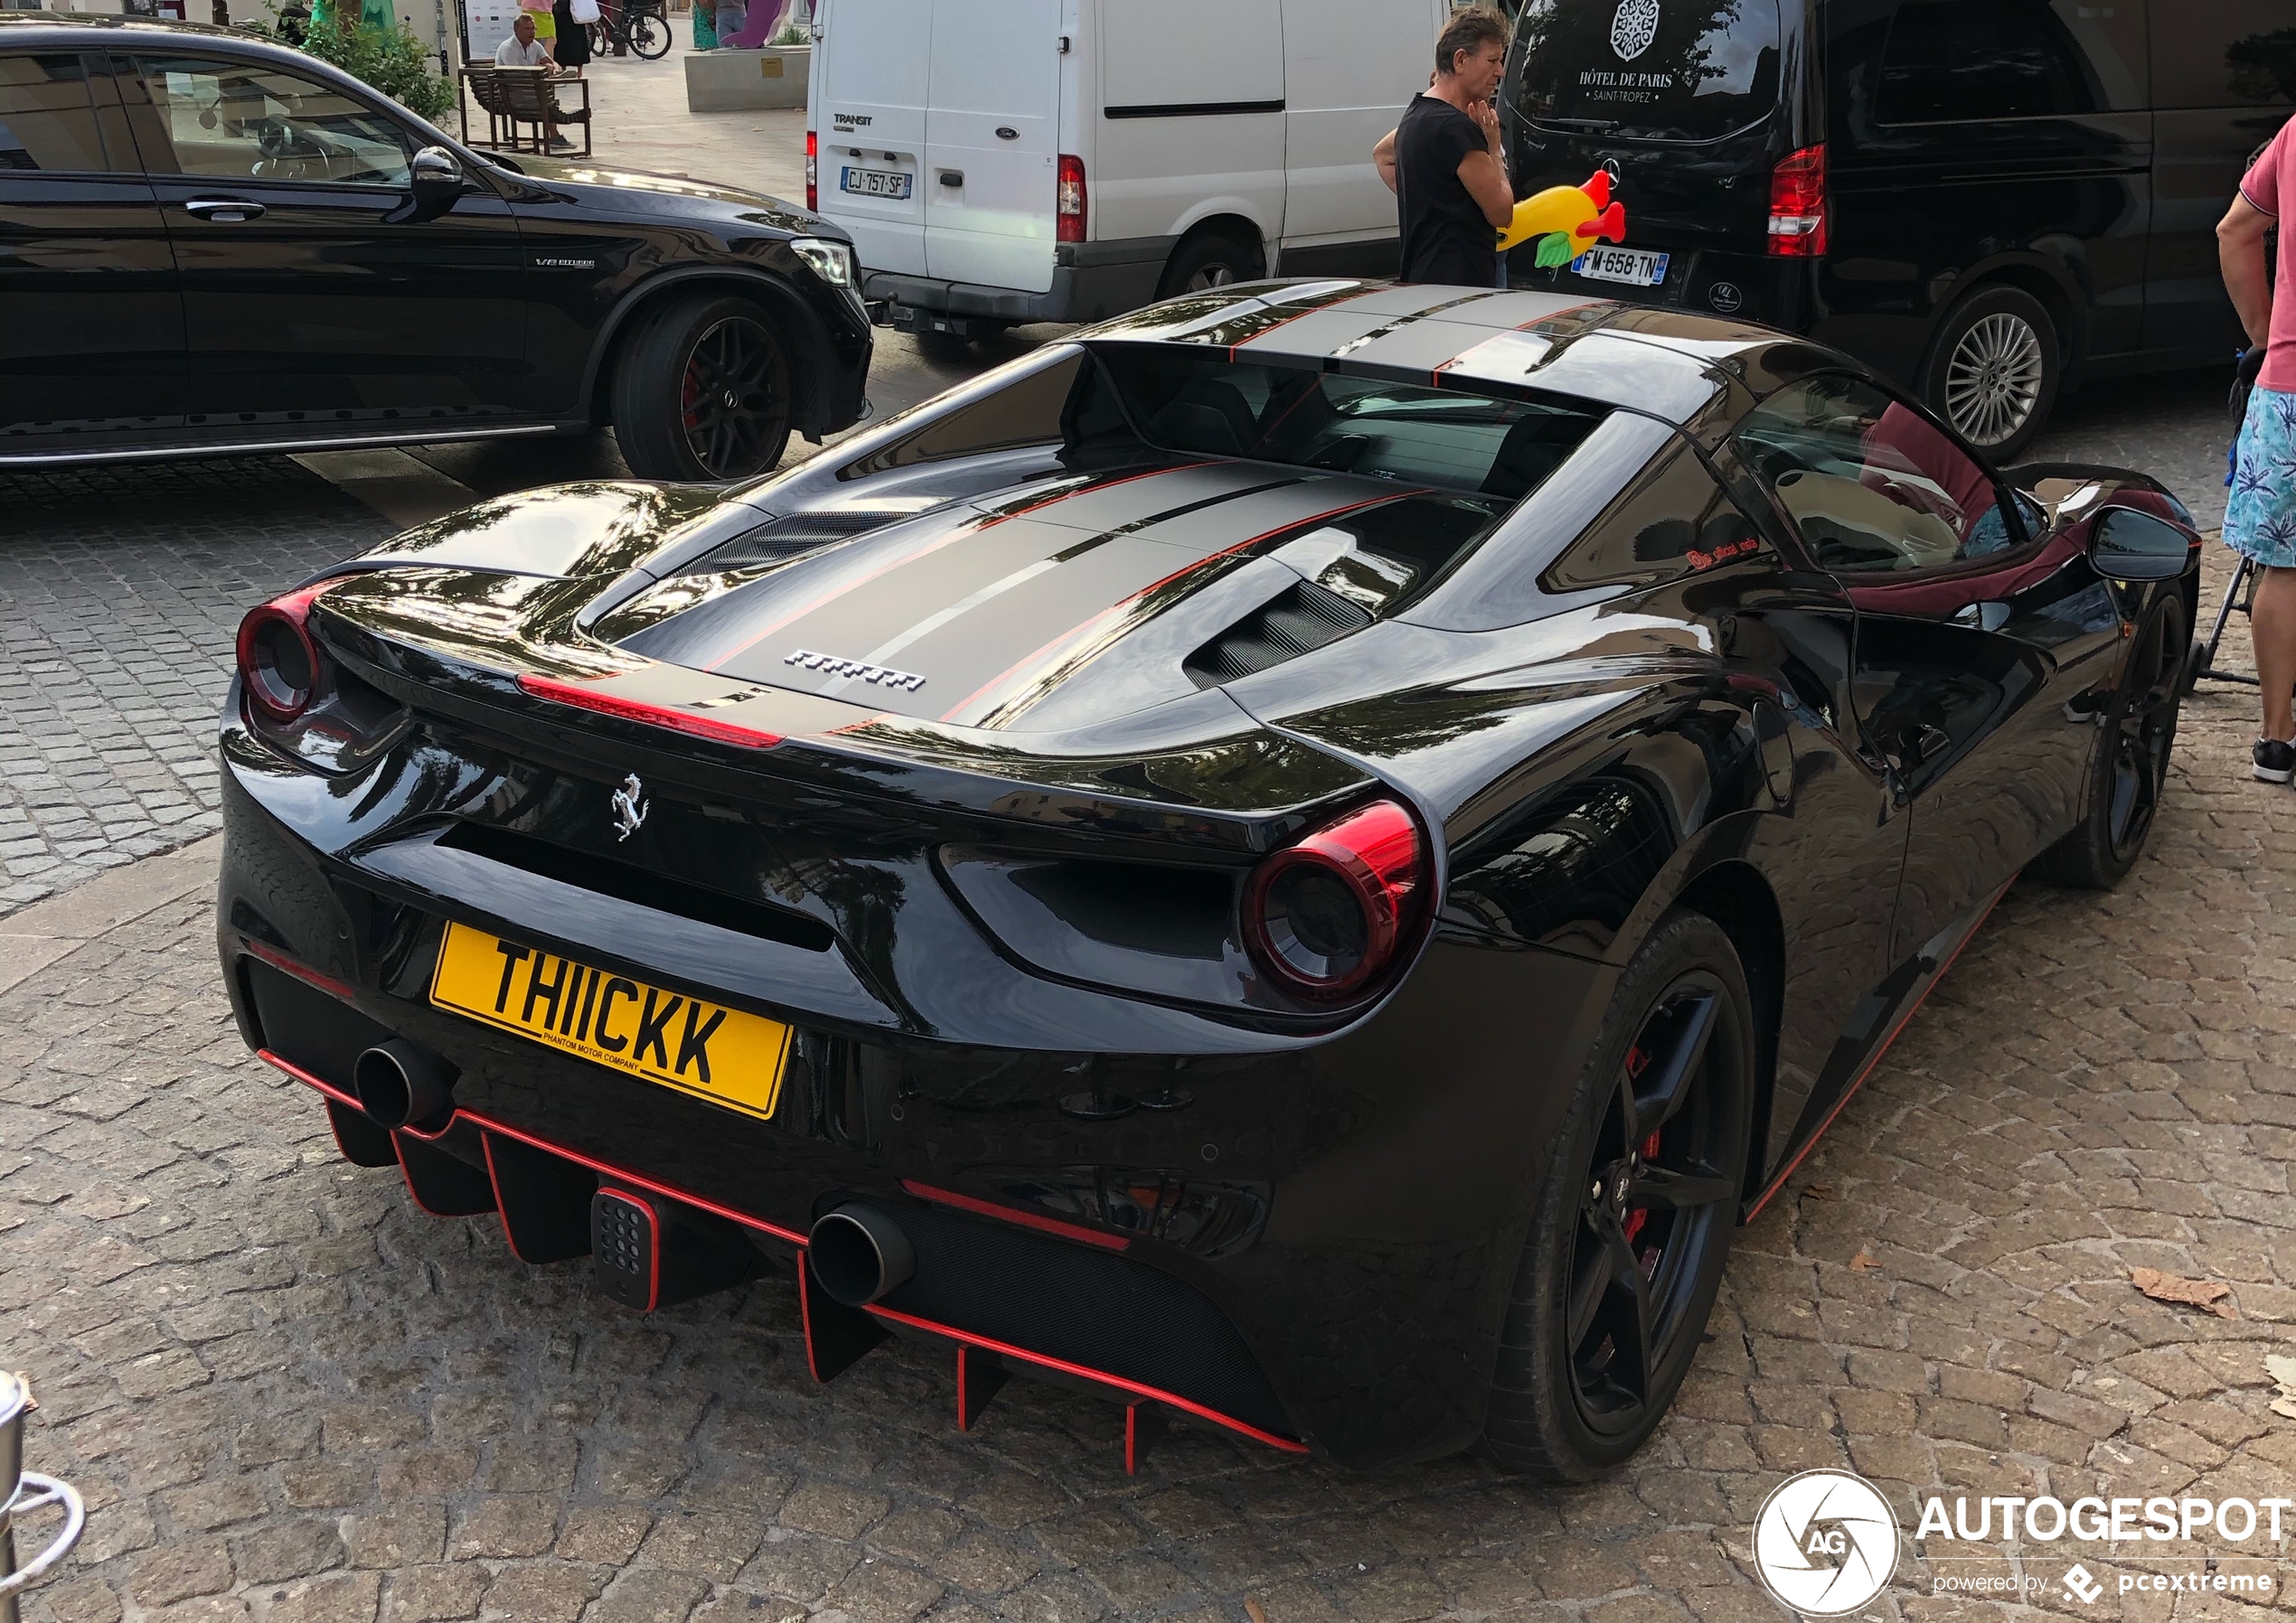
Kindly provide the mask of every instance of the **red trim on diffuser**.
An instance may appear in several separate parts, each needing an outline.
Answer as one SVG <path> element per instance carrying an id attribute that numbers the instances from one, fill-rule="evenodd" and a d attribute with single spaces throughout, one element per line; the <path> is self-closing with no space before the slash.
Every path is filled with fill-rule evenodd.
<path id="1" fill-rule="evenodd" d="M 362 1109 L 356 1098 L 281 1056 L 268 1047 L 256 1050 L 258 1058 L 279 1070 L 292 1078 L 315 1089 L 329 1099 L 354 1110 Z"/>
<path id="2" fill-rule="evenodd" d="M 410 1170 L 407 1165 L 403 1146 L 400 1142 L 400 1130 L 391 1130 L 391 1134 L 392 1143 L 409 1196 L 418 1209 L 429 1215 L 439 1217 L 466 1216 L 479 1215 L 475 1213 L 442 1212 L 428 1206 L 422 1199 L 415 1186 Z M 490 1176 L 490 1195 L 495 1194 Z M 499 1197 L 496 1194 L 496 1210 L 499 1215 Z"/>
<path id="3" fill-rule="evenodd" d="M 1158 1402 L 1286 1452 L 1304 1454 L 1310 1451 L 1306 1443 L 1274 1434 L 1188 1399 L 1152 1386 L 871 1303 L 861 1309 L 876 1317 L 1112 1388 Z"/>
<path id="4" fill-rule="evenodd" d="M 1309 1453 L 1308 1444 L 1269 1432 L 1175 1393 L 916 1316 L 873 1305 L 861 1309 L 876 1317 L 1166 1405 L 1288 1453 Z M 454 1117 L 555 1155 L 663 1198 L 682 1202 L 805 1249 L 806 1235 L 565 1147 L 465 1108 L 457 1108 Z M 809 1372 L 822 1379 L 813 1365 L 809 1271 L 801 1260 L 799 1287 L 802 1327 L 806 1339 Z M 1070 1228 L 1049 1219 L 1040 1220 L 1049 1231 L 1104 1246 L 1129 1244 L 1128 1239 Z M 322 1081 L 265 1049 L 259 1056 L 331 1097 L 344 1097 Z M 923 1198 L 955 1204 L 970 1197 L 951 1197 L 941 1191 L 916 1189 L 905 1182 L 904 1187 Z M 991 1215 L 1024 1221 L 1028 1215 L 980 1202 Z M 655 1292 L 659 1290 L 659 1216 L 654 1225 Z M 625 1190 L 610 1190 L 614 1194 L 654 1212 L 654 1208 Z"/>
<path id="5" fill-rule="evenodd" d="M 1742 1221 L 1749 1225 L 1782 1189 L 1787 1180 L 1816 1146 L 1878 1064 L 1980 930 L 2015 879 L 2014 876 L 1986 904 L 1982 911 L 1921 992 L 1865 1065 L 1808 1141 L 1761 1194 Z"/>
<path id="6" fill-rule="evenodd" d="M 804 1234 L 739 1211 L 607 1161 L 593 1158 L 466 1108 L 457 1108 L 456 1116 L 489 1131 L 500 1133 L 654 1195 L 685 1204 L 802 1248 L 806 1242 Z"/>
<path id="7" fill-rule="evenodd" d="M 249 937 L 242 937 L 240 944 L 246 953 L 341 1000 L 355 1001 L 356 993 L 351 986 L 312 969 L 268 944 Z"/>
<path id="8" fill-rule="evenodd" d="M 1111 1250 L 1127 1250 L 1132 1242 L 1129 1237 L 1049 1217 L 984 1199 L 940 1189 L 906 1178 L 901 1181 L 903 1191 L 927 1201 Z"/>

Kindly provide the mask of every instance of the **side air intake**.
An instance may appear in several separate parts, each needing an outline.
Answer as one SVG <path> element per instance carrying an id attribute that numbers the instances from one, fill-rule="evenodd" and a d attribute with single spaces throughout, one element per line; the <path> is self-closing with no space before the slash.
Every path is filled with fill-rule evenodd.
<path id="1" fill-rule="evenodd" d="M 1347 597 L 1303 580 L 1191 653 L 1183 663 L 1183 670 L 1199 689 L 1216 686 L 1288 661 L 1370 624 L 1373 615 Z"/>

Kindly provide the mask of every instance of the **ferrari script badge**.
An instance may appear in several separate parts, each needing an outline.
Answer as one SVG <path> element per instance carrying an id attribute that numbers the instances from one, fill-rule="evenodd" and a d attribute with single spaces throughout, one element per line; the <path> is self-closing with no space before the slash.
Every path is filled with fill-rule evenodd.
<path id="1" fill-rule="evenodd" d="M 617 842 L 625 840 L 644 824 L 650 808 L 643 799 L 643 783 L 635 773 L 626 775 L 621 786 L 613 793 L 610 802 L 617 832 Z"/>

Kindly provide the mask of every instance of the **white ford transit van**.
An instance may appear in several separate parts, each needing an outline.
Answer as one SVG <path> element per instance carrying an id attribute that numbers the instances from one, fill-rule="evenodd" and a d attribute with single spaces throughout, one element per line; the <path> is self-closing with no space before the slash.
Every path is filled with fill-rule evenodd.
<path id="1" fill-rule="evenodd" d="M 1370 164 L 1371 148 L 1428 79 L 1449 0 L 816 0 L 808 124 L 808 203 L 853 235 L 870 303 L 889 305 L 894 324 L 974 336 L 1015 322 L 1098 320 L 1181 292 L 1272 274 L 1393 276 L 1397 268 L 1396 203 Z"/>

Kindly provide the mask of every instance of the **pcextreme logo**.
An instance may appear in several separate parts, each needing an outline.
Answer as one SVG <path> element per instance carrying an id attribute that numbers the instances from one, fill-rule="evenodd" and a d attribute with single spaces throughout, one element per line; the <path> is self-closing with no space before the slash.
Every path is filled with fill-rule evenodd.
<path id="1" fill-rule="evenodd" d="M 1900 1558 L 1900 1531 L 1895 1515 L 1879 1491 L 1860 1477 L 1846 1471 L 1816 1468 L 1790 1478 L 1769 1495 L 1755 1519 L 1752 1554 L 1757 1575 L 1774 1598 L 1791 1609 L 1814 1618 L 1843 1616 L 1868 1605 L 1889 1584 Z"/>

